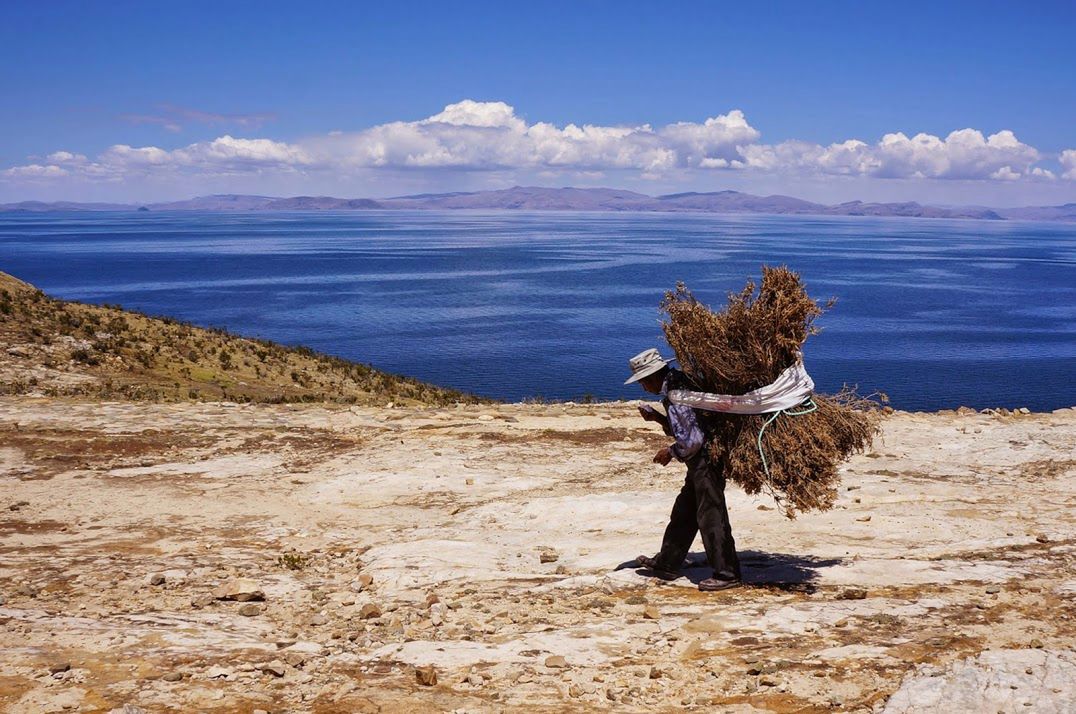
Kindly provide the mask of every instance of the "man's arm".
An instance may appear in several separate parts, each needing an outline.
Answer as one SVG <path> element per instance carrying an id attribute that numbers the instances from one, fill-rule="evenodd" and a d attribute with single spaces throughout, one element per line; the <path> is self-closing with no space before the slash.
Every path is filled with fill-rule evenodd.
<path id="1" fill-rule="evenodd" d="M 639 407 L 639 411 L 644 420 L 656 422 L 661 426 L 665 434 L 669 436 L 673 436 L 668 416 L 661 413 L 649 405 L 644 405 Z"/>

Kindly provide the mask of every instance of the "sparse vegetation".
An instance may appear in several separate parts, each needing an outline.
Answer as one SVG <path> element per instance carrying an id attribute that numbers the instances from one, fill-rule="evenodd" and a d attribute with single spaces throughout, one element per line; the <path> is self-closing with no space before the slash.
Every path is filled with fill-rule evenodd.
<path id="1" fill-rule="evenodd" d="M 299 552 L 289 551 L 278 556 L 277 561 L 277 566 L 290 570 L 301 570 L 307 566 L 308 562 L 308 558 Z"/>
<path id="2" fill-rule="evenodd" d="M 100 363 L 91 350 L 80 348 L 72 351 L 70 356 L 73 360 L 87 365 L 94 366 Z"/>
<path id="3" fill-rule="evenodd" d="M 376 370 L 370 366 L 319 353 L 305 347 L 287 347 L 267 340 L 242 338 L 218 327 L 202 328 L 169 318 L 157 318 L 111 305 L 91 305 L 55 299 L 10 276 L 0 272 L 0 362 L 0 393 L 15 394 L 36 390 L 59 396 L 79 395 L 147 400 L 222 400 L 271 403 L 332 402 L 350 404 L 383 404 L 387 402 L 438 405 L 489 401 L 471 395 Z M 26 372 L 30 367 L 48 373 L 48 378 L 37 372 L 32 384 Z"/>

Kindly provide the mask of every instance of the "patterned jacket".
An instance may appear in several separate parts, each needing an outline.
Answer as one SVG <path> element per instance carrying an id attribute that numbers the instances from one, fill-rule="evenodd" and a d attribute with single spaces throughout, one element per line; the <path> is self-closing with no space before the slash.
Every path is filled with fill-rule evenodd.
<path id="1" fill-rule="evenodd" d="M 701 451 L 708 440 L 703 426 L 704 420 L 700 420 L 696 410 L 689 406 L 670 403 L 667 395 L 669 391 L 679 389 L 698 389 L 681 370 L 670 368 L 663 383 L 661 391 L 662 402 L 669 419 L 670 435 L 677 441 L 670 448 L 674 457 L 681 461 L 685 461 L 693 457 Z"/>

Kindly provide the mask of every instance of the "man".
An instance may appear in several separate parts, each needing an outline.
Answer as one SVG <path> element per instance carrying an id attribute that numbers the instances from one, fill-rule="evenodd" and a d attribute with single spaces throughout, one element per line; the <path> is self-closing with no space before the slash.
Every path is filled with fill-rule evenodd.
<path id="1" fill-rule="evenodd" d="M 629 360 L 632 375 L 624 384 L 637 382 L 649 393 L 660 394 L 667 416 L 647 405 L 638 408 L 644 420 L 657 422 L 676 442 L 656 452 L 653 461 L 665 466 L 674 458 L 685 463 L 688 469 L 685 483 L 675 501 L 659 552 L 653 557 L 639 556 L 637 562 L 664 579 L 675 580 L 697 532 L 701 534 L 709 565 L 713 568 L 713 576 L 700 582 L 698 586 L 701 591 L 719 591 L 742 585 L 740 566 L 729 522 L 724 493 L 725 481 L 721 464 L 711 464 L 705 446 L 705 437 L 693 407 L 669 403 L 667 395 L 670 390 L 692 388 L 684 373 L 670 367 L 656 349 L 647 349 Z"/>

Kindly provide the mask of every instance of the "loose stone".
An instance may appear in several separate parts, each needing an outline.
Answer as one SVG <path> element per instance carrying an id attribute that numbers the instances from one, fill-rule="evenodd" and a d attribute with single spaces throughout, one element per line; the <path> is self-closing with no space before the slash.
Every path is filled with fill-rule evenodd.
<path id="1" fill-rule="evenodd" d="M 226 583 L 217 588 L 213 591 L 213 595 L 216 599 L 223 600 L 229 600 L 245 602 L 248 601 L 258 601 L 266 599 L 264 593 L 253 580 L 244 578 L 237 578 Z"/>
<path id="2" fill-rule="evenodd" d="M 277 677 L 283 677 L 286 671 L 284 663 L 278 660 L 274 660 L 270 662 L 260 665 L 262 672 Z"/>

